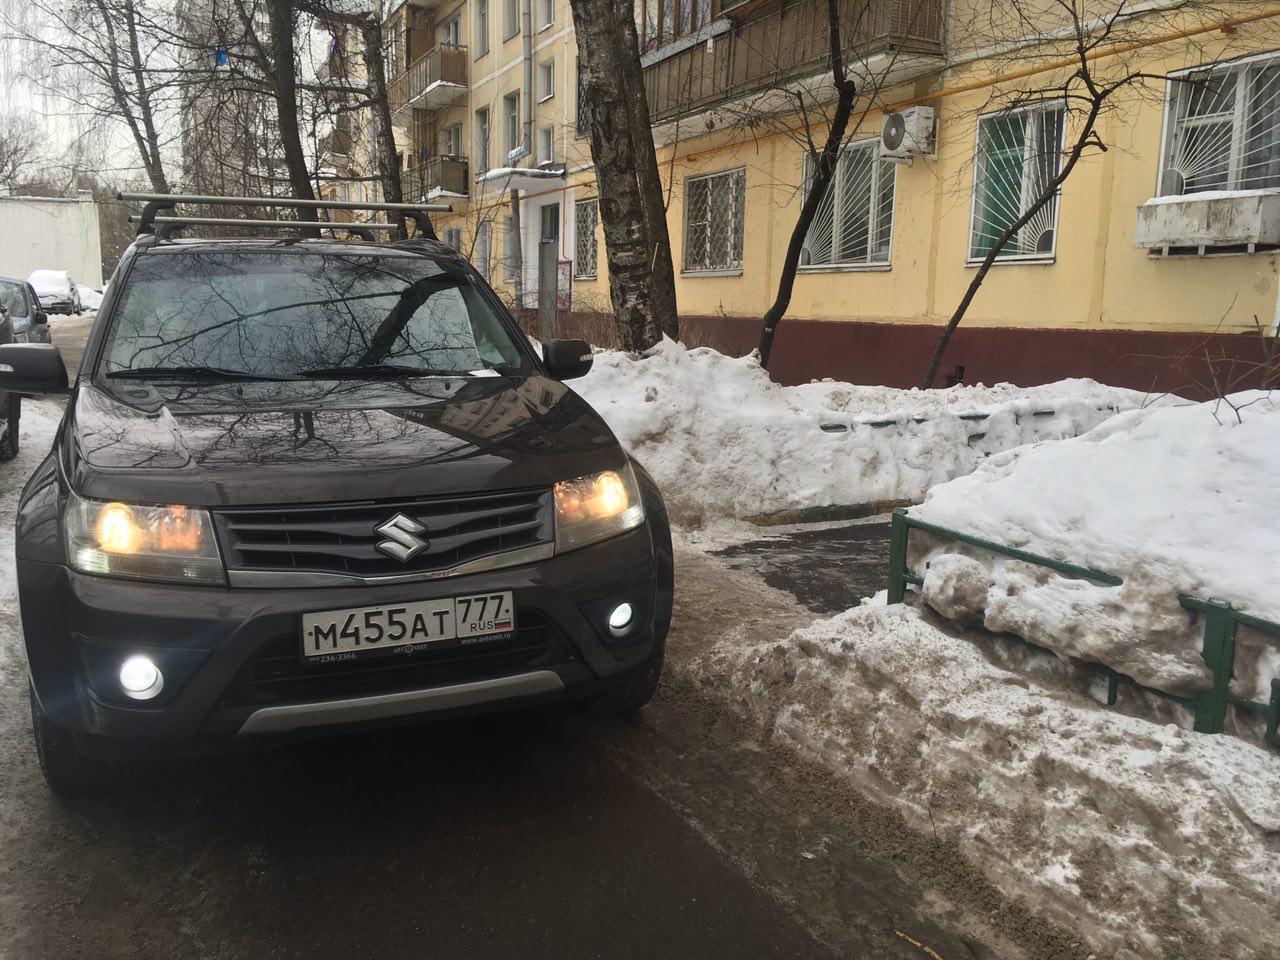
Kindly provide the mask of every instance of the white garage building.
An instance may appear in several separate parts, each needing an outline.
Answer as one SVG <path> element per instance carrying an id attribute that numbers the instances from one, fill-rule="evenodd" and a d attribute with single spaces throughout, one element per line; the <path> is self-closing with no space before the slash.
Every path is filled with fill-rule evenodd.
<path id="1" fill-rule="evenodd" d="M 12 196 L 0 196 L 0 275 L 25 278 L 35 269 L 67 270 L 76 283 L 100 289 L 103 283 L 98 208 L 90 193 L 82 191 L 76 199 Z"/>

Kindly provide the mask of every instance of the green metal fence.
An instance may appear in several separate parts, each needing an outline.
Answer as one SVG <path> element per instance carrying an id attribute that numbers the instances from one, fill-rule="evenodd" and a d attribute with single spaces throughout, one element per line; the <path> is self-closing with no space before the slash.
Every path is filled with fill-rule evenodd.
<path id="1" fill-rule="evenodd" d="M 1216 599 L 1206 600 L 1180 595 L 1179 602 L 1185 607 L 1200 614 L 1204 624 L 1202 655 L 1214 678 L 1212 688 L 1193 698 L 1182 697 L 1143 684 L 1104 665 L 1088 663 L 1084 666 L 1105 676 L 1107 681 L 1107 705 L 1115 705 L 1120 682 L 1185 706 L 1194 712 L 1194 730 L 1203 733 L 1223 732 L 1229 708 L 1233 707 L 1263 716 L 1266 723 L 1266 741 L 1280 747 L 1280 678 L 1272 679 L 1269 702 L 1252 701 L 1230 692 L 1230 683 L 1234 673 L 1236 632 L 1241 624 L 1280 638 L 1280 625 L 1236 610 L 1227 602 Z M 1105 586 L 1120 586 L 1122 579 L 1108 573 L 1038 555 L 911 517 L 903 507 L 892 511 L 888 603 L 903 602 L 908 584 L 922 586 L 923 578 L 912 573 L 907 564 L 908 541 L 912 528 L 1024 562 L 1044 567 L 1074 578 L 1085 579 Z M 1019 642 L 1038 649 L 1047 649 L 1019 637 L 1009 635 Z"/>

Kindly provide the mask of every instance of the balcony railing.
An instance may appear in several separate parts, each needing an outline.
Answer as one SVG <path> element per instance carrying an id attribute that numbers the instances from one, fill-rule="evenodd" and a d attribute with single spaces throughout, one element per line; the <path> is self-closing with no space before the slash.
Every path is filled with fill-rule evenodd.
<path id="1" fill-rule="evenodd" d="M 430 159 L 422 166 L 404 173 L 402 179 L 405 202 L 423 202 L 436 193 L 465 197 L 469 195 L 469 176 L 467 158 L 462 156 L 438 156 Z"/>
<path id="2" fill-rule="evenodd" d="M 388 84 L 388 99 L 392 110 L 399 110 L 409 105 L 434 110 L 453 102 L 467 93 L 467 47 L 443 44 L 420 57 Z"/>
<path id="3" fill-rule="evenodd" d="M 657 123 L 703 110 L 824 71 L 828 59 L 827 5 L 825 0 L 783 0 L 748 12 L 739 19 L 730 15 L 731 28 L 713 36 L 711 42 L 690 42 L 671 56 L 661 57 L 661 51 L 648 56 L 658 58 L 643 70 L 651 121 Z M 901 54 L 943 55 L 943 0 L 841 0 L 842 43 L 851 57 L 865 58 L 893 50 Z M 679 39 L 671 47 L 681 47 Z"/>

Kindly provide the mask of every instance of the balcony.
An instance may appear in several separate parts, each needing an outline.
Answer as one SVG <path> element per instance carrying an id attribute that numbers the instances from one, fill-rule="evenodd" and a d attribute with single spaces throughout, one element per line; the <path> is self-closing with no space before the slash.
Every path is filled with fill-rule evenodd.
<path id="1" fill-rule="evenodd" d="M 443 45 L 424 54 L 388 84 L 388 99 L 393 112 L 409 107 L 435 111 L 466 97 L 467 91 L 467 48 L 463 46 Z"/>
<path id="2" fill-rule="evenodd" d="M 402 179 L 404 198 L 406 202 L 424 202 L 441 197 L 466 198 L 469 194 L 468 160 L 462 156 L 438 156 L 430 159 L 422 166 L 404 173 Z"/>
<path id="3" fill-rule="evenodd" d="M 825 0 L 782 0 L 762 5 L 744 5 L 741 15 L 731 11 L 701 30 L 644 55 L 644 76 L 651 121 L 656 125 L 822 73 L 827 69 L 827 6 Z M 932 68 L 943 55 L 943 0 L 841 0 L 842 42 L 851 59 L 871 60 L 878 56 L 893 57 L 894 68 L 886 82 L 899 83 L 922 70 L 922 59 Z"/>

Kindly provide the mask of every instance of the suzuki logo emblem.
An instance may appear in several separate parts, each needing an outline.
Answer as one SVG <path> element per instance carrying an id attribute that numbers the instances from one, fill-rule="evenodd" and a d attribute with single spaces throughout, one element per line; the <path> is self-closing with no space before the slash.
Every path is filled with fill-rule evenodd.
<path id="1" fill-rule="evenodd" d="M 428 548 L 430 542 L 418 536 L 426 530 L 425 526 L 399 512 L 384 523 L 375 528 L 375 532 L 387 538 L 375 544 L 377 550 L 403 562 L 407 562 L 415 556 Z"/>

